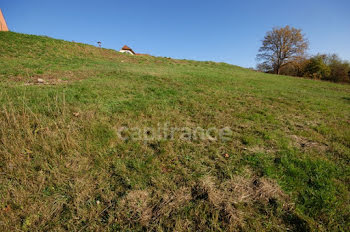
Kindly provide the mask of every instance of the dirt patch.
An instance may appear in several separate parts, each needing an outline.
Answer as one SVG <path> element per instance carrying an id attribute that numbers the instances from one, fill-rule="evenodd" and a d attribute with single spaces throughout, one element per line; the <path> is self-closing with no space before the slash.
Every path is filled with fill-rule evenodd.
<path id="1" fill-rule="evenodd" d="M 313 141 L 301 136 L 293 135 L 292 134 L 291 138 L 293 142 L 293 145 L 302 150 L 315 150 L 322 153 L 326 152 L 328 148 L 328 146 L 329 145 L 314 141 Z"/>
<path id="2" fill-rule="evenodd" d="M 74 70 L 72 71 L 53 71 L 41 74 L 34 75 L 26 77 L 22 76 L 18 76 L 12 77 L 9 80 L 16 82 L 23 82 L 25 86 L 32 85 L 54 85 L 65 84 L 71 82 L 82 80 L 87 78 L 96 76 L 99 72 L 98 70 Z"/>

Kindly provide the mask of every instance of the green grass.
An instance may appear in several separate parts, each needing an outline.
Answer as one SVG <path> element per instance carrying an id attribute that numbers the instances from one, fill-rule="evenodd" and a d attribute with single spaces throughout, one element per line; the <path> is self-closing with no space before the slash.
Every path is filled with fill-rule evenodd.
<path id="1" fill-rule="evenodd" d="M 350 141 L 350 86 L 290 77 L 264 74 L 222 63 L 189 61 L 152 57 L 138 57 L 121 54 L 115 51 L 43 37 L 0 31 L 0 227 L 2 231 L 65 230 L 74 231 L 117 230 L 130 231 L 153 230 L 202 231 L 252 231 L 349 231 Z M 118 128 L 125 127 L 153 128 L 166 123 L 171 127 L 231 128 L 232 135 L 229 141 L 185 140 L 178 139 L 141 141 L 118 139 Z M 36 83 L 38 78 L 45 79 L 45 84 Z"/>

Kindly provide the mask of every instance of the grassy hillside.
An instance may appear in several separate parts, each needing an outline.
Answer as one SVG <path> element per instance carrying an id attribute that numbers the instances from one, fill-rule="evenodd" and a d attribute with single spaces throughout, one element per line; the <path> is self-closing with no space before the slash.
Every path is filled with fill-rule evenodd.
<path id="1" fill-rule="evenodd" d="M 118 231 L 165 230 L 188 231 L 249 231 L 253 230 L 264 231 L 349 231 L 350 141 L 350 86 L 296 78 L 258 73 L 223 63 L 189 61 L 150 57 L 137 57 L 121 54 L 115 51 L 43 37 L 0 31 L 0 231 L 64 231 Z M 158 128 L 169 127 L 188 128 L 220 128 L 229 127 L 232 133 L 227 140 L 214 140 L 183 137 L 149 139 L 157 132 L 144 129 L 144 141 L 128 137 L 124 140 L 119 137 L 120 128 Z M 38 83 L 38 78 L 43 79 L 44 83 Z"/>

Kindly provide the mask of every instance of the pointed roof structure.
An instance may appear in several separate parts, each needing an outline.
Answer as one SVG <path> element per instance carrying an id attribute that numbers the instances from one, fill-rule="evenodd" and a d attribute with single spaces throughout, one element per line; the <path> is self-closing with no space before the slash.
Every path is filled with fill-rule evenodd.
<path id="1" fill-rule="evenodd" d="M 124 45 L 121 50 L 126 50 L 132 52 L 134 54 L 136 54 L 131 48 L 126 45 Z"/>
<path id="2" fill-rule="evenodd" d="M 0 8 L 0 31 L 8 31 L 8 28 L 4 17 Z"/>

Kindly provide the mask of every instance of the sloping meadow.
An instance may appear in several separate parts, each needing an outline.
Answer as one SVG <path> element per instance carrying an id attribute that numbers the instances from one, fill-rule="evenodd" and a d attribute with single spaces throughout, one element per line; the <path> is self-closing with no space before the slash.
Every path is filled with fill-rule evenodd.
<path id="1" fill-rule="evenodd" d="M 87 45 L 28 35 L 0 32 L 0 230 L 43 231 L 53 230 L 88 231 L 96 230 L 157 231 L 173 230 L 180 231 L 198 230 L 233 231 L 273 231 L 299 230 L 306 231 L 349 230 L 350 86 L 258 73 L 227 64 L 151 57 L 135 57 Z"/>

